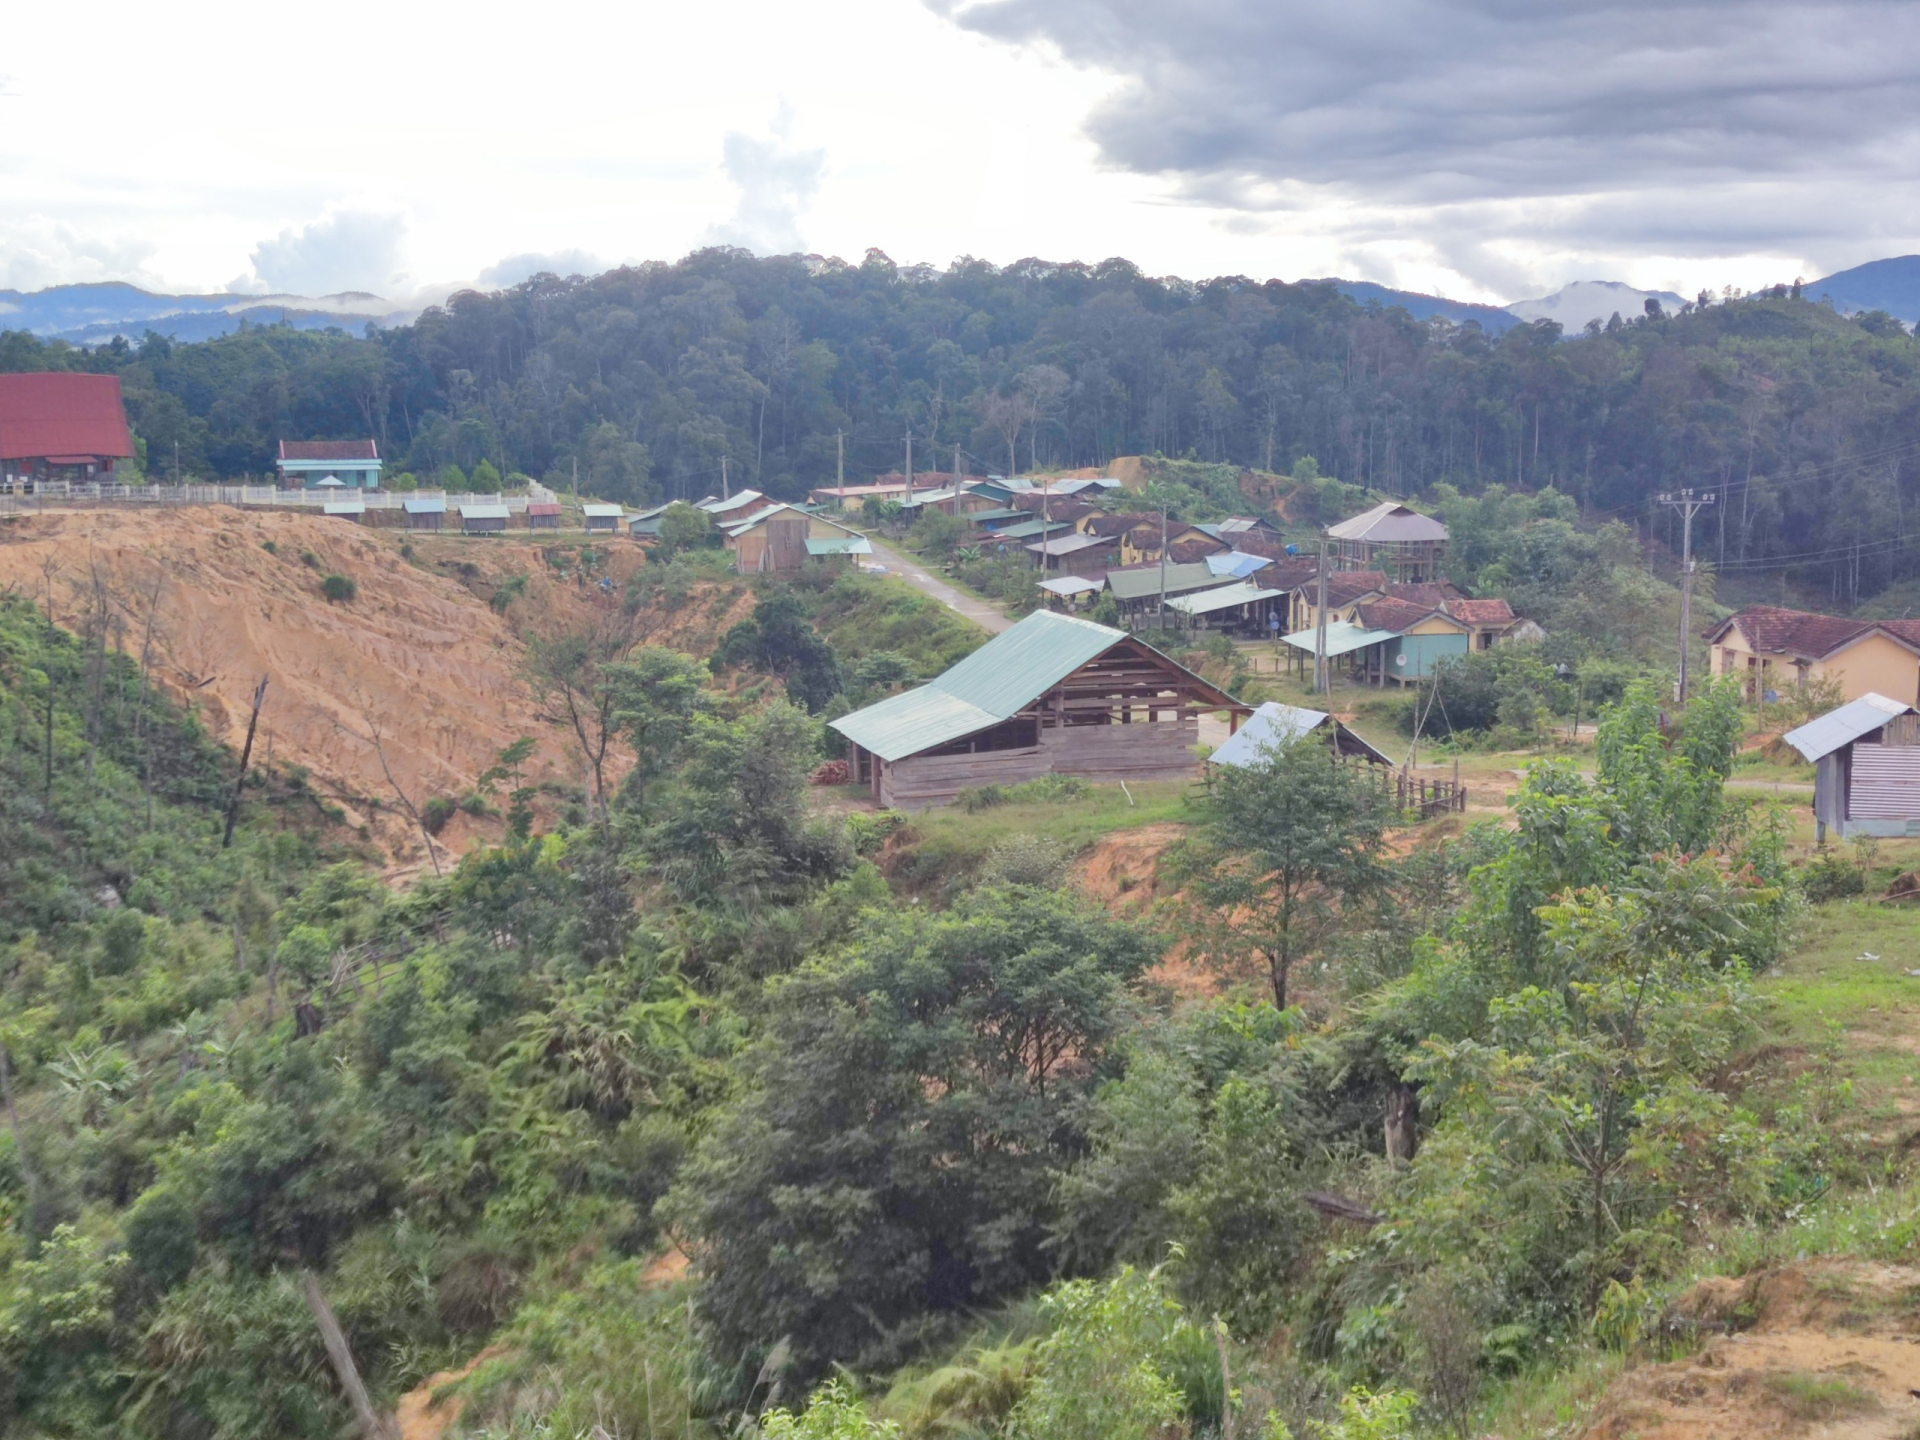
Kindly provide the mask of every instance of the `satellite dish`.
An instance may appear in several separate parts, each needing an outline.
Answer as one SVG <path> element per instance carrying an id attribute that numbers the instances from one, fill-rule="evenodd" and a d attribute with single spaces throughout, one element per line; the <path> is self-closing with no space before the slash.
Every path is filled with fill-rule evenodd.
<path id="1" fill-rule="evenodd" d="M 1406 663 L 1406 657 L 1404 653 L 1396 655 L 1394 664 L 1404 667 Z"/>

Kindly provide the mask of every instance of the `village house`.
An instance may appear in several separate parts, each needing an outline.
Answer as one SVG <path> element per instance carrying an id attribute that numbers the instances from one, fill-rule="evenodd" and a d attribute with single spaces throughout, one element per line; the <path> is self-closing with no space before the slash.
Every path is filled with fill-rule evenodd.
<path id="1" fill-rule="evenodd" d="M 135 455 L 122 400 L 120 381 L 116 376 L 58 372 L 0 374 L 0 484 L 8 490 L 32 488 L 47 480 L 92 481 L 113 479 L 117 463 Z"/>
<path id="2" fill-rule="evenodd" d="M 525 512 L 525 520 L 528 530 L 559 530 L 561 515 L 561 507 L 558 503 L 544 502 L 535 502 L 528 505 Z"/>
<path id="3" fill-rule="evenodd" d="M 1271 701 L 1262 703 L 1231 737 L 1208 757 L 1209 764 L 1242 769 L 1267 763 L 1273 749 L 1310 734 L 1322 737 L 1336 756 L 1391 767 L 1391 759 L 1328 712 L 1291 706 Z"/>
<path id="4" fill-rule="evenodd" d="M 950 802 L 962 789 L 1062 774 L 1109 782 L 1188 779 L 1197 774 L 1198 715 L 1225 711 L 1235 726 L 1251 709 L 1138 639 L 1084 619 L 1043 610 L 1030 615 L 927 684 L 829 722 L 847 741 L 851 772 L 884 807 L 911 809 Z"/>
<path id="5" fill-rule="evenodd" d="M 1033 556 L 1038 567 L 1050 574 L 1063 574 L 1090 577 L 1104 574 L 1115 561 L 1119 553 L 1117 544 L 1109 538 L 1083 533 L 1068 533 L 1027 544 L 1024 549 Z"/>
<path id="6" fill-rule="evenodd" d="M 582 507 L 584 529 L 587 533 L 616 534 L 625 515 L 624 507 L 618 504 L 602 503 L 586 503 Z"/>
<path id="7" fill-rule="evenodd" d="M 1162 596 L 1170 597 L 1228 586 L 1237 583 L 1232 575 L 1214 573 L 1204 560 L 1183 563 L 1171 562 L 1163 566 L 1157 562 L 1109 569 L 1106 574 L 1106 587 L 1123 615 L 1134 621 L 1158 614 Z"/>
<path id="8" fill-rule="evenodd" d="M 407 530 L 439 532 L 443 528 L 447 507 L 445 498 L 407 498 L 402 501 L 404 525 Z"/>
<path id="9" fill-rule="evenodd" d="M 344 489 L 369 490 L 378 488 L 382 465 L 375 440 L 291 441 L 282 439 L 279 443 L 278 467 L 281 487 L 288 489 Z"/>
<path id="10" fill-rule="evenodd" d="M 1920 621 L 1851 619 L 1769 605 L 1751 605 L 1737 612 L 1707 632 L 1712 675 L 1737 678 L 1748 701 L 1827 680 L 1837 685 L 1842 698 L 1849 701 L 1874 693 L 1908 702 L 1920 699 Z"/>
<path id="11" fill-rule="evenodd" d="M 864 535 L 823 515 L 777 501 L 722 527 L 723 547 L 734 555 L 736 572 L 743 574 L 793 572 L 802 568 L 810 561 L 850 560 L 857 555 L 870 555 L 873 549 Z"/>
<path id="12" fill-rule="evenodd" d="M 1384 571 L 1389 579 L 1401 582 L 1424 582 L 1439 579 L 1443 572 L 1449 534 L 1443 523 L 1391 500 L 1331 527 L 1325 533 L 1331 544 L 1333 566 L 1343 571 Z"/>
<path id="13" fill-rule="evenodd" d="M 462 503 L 458 507 L 462 534 L 487 534 L 506 533 L 510 514 L 509 508 L 503 504 Z"/>
<path id="14" fill-rule="evenodd" d="M 1837 839 L 1858 836 L 1895 837 L 1920 836 L 1920 716 L 1908 702 L 1869 692 L 1785 734 L 1783 741 L 1815 765 L 1814 813 L 1817 843 L 1825 843 L 1830 831 Z"/>

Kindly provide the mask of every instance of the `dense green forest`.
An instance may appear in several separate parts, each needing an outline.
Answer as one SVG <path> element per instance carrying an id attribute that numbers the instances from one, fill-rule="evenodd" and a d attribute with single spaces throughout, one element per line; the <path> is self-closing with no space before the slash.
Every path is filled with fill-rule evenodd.
<path id="1" fill-rule="evenodd" d="M 149 340 L 85 351 L 0 333 L 0 370 L 77 366 L 118 370 L 155 473 L 230 476 L 269 472 L 278 437 L 376 435 L 396 474 L 533 474 L 628 502 L 717 492 L 724 459 L 730 480 L 786 499 L 834 478 L 843 442 L 849 481 L 902 466 L 910 433 L 919 470 L 992 469 L 1101 465 L 1118 455 L 1154 453 L 1284 472 L 1308 455 L 1342 480 L 1392 494 L 1556 487 L 1590 514 L 1622 515 L 1645 534 L 1669 540 L 1673 519 L 1652 497 L 1680 485 L 1714 489 L 1721 503 L 1705 518 L 1701 553 L 1730 575 L 1793 568 L 1807 593 L 1846 606 L 1917 570 L 1904 530 L 1919 407 L 1913 338 L 1884 314 L 1845 317 L 1784 292 L 1701 298 L 1684 313 L 1633 315 L 1573 338 L 1543 321 L 1498 336 L 1356 304 L 1327 284 L 1152 278 L 1125 261 L 901 268 L 874 251 L 860 265 L 717 249 L 584 279 L 535 278 L 505 292 L 459 294 L 408 326 L 360 337 L 258 328 L 198 345 Z"/>
<path id="2" fill-rule="evenodd" d="M 331 1437 L 356 1422 L 320 1316 L 335 1316 L 375 1406 L 463 1361 L 461 1433 L 494 1437 L 1001 1437 L 1036 1440 L 1465 1435 L 1515 1377 L 1553 1373 L 1563 1354 L 1660 1342 L 1660 1288 L 1713 1242 L 1776 1233 L 1816 1200 L 1898 1177 L 1853 1125 L 1830 1065 L 1763 1066 L 1756 976 L 1782 959 L 1806 904 L 1778 820 L 1724 789 L 1744 726 L 1736 697 L 1719 687 L 1664 721 L 1646 684 L 1623 683 L 1590 760 L 1536 764 L 1503 825 L 1441 833 L 1405 853 L 1377 786 L 1303 741 L 1196 794 L 1152 800 L 1185 823 L 1168 904 L 1120 915 L 1066 883 L 1067 845 L 990 822 L 995 803 L 1043 811 L 1081 796 L 1081 781 L 976 799 L 990 845 L 898 889 L 901 818 L 814 804 L 807 773 L 830 752 L 815 706 L 898 679 L 891 651 L 844 666 L 806 618 L 823 599 L 771 588 L 712 660 L 645 648 L 614 658 L 548 646 L 640 760 L 608 799 L 547 830 L 509 752 L 489 788 L 502 838 L 406 893 L 389 889 L 296 773 L 255 775 L 224 847 L 236 768 L 96 625 L 61 632 L 17 596 L 0 605 L 0 1059 L 0 1435 Z M 1172 946 L 1222 980 L 1214 997 L 1180 999 L 1152 969 Z"/>

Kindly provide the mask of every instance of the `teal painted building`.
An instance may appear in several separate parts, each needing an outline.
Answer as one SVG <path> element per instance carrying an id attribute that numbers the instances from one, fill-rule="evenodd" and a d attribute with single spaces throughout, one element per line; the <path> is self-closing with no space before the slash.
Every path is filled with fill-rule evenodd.
<path id="1" fill-rule="evenodd" d="M 282 489 L 341 489 L 370 490 L 378 488 L 382 465 L 374 440 L 341 441 L 280 441 L 278 465 Z"/>

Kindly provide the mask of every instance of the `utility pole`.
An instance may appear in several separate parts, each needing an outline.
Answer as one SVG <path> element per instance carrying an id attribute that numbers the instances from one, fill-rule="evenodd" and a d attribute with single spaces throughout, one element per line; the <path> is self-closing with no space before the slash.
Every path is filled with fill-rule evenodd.
<path id="1" fill-rule="evenodd" d="M 836 487 L 844 487 L 845 482 L 844 469 L 844 430 L 836 429 Z"/>
<path id="2" fill-rule="evenodd" d="M 1319 544 L 1316 586 L 1315 663 L 1313 689 L 1315 694 L 1326 694 L 1330 689 L 1327 659 L 1328 545 L 1324 536 Z"/>
<path id="3" fill-rule="evenodd" d="M 954 461 L 953 484 L 957 491 L 964 479 L 964 473 L 962 459 L 962 449 L 957 443 L 954 447 Z"/>
<path id="4" fill-rule="evenodd" d="M 570 488 L 570 496 L 577 499 L 578 493 L 578 462 L 577 455 L 572 458 L 572 476 Z"/>
<path id="5" fill-rule="evenodd" d="M 174 443 L 174 461 L 175 483 L 177 488 L 181 483 L 181 476 L 179 443 L 176 439 Z"/>
<path id="6" fill-rule="evenodd" d="M 1158 626 L 1164 639 L 1167 577 L 1167 532 L 1168 514 L 1167 501 L 1163 499 L 1160 513 L 1159 580 Z"/>
<path id="7" fill-rule="evenodd" d="M 1694 569 L 1691 547 L 1691 535 L 1694 516 L 1701 509 L 1715 502 L 1718 497 L 1711 491 L 1698 494 L 1690 487 L 1676 492 L 1663 493 L 1658 496 L 1659 502 L 1682 513 L 1683 521 L 1682 594 L 1680 618 L 1678 682 L 1677 692 L 1678 704 L 1685 705 L 1689 695 L 1689 656 L 1691 636 L 1691 609 Z"/>
<path id="8" fill-rule="evenodd" d="M 905 458 L 906 500 L 911 503 L 913 496 L 912 437 L 910 427 L 905 436 Z"/>
<path id="9" fill-rule="evenodd" d="M 723 499 L 730 499 L 730 481 L 728 475 L 728 457 L 723 454 L 721 465 L 723 485 Z"/>

